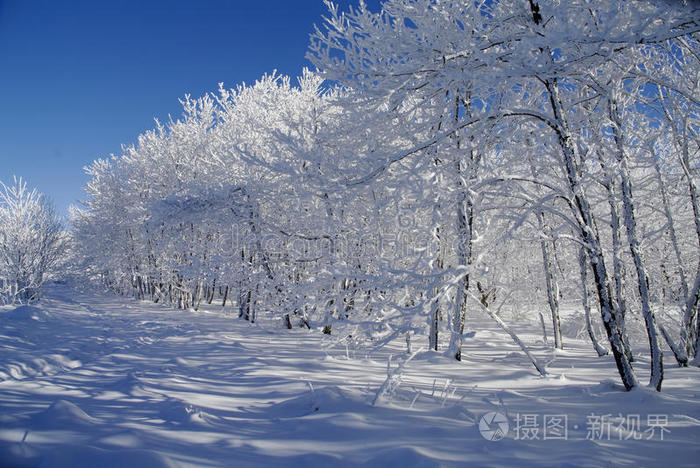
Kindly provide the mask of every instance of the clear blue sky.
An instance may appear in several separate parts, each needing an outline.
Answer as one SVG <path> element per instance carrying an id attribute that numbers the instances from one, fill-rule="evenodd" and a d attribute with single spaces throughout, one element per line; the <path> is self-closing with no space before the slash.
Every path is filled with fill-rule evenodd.
<path id="1" fill-rule="evenodd" d="M 265 73 L 276 69 L 281 73 L 298 76 L 304 66 L 311 66 L 304 58 L 313 24 L 321 24 L 326 9 L 321 0 L 0 0 L 0 180 L 10 183 L 13 175 L 23 176 L 31 186 L 52 197 L 60 214 L 66 214 L 68 205 L 83 197 L 82 187 L 87 180 L 82 168 L 94 159 L 119 153 L 121 145 L 134 142 L 138 134 L 154 126 L 154 117 L 163 120 L 181 115 L 178 99 L 187 93 L 196 96 L 216 90 L 220 81 L 230 88 L 243 81 L 250 83 Z M 335 0 L 344 9 L 360 0 Z M 380 1 L 375 0 L 366 3 L 376 9 Z"/>

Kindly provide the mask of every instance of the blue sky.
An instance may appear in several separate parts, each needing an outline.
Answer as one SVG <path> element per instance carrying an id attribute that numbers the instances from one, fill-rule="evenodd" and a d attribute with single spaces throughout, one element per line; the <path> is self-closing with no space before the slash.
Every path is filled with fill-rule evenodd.
<path id="1" fill-rule="evenodd" d="M 265 73 L 275 71 L 297 77 L 304 66 L 311 66 L 304 58 L 313 24 L 321 24 L 326 9 L 321 0 L 43 0 L 0 0 L 0 181 L 9 182 L 15 174 L 52 198 L 60 214 L 66 214 L 68 205 L 83 197 L 82 187 L 87 181 L 82 168 L 97 158 L 119 153 L 122 144 L 134 142 L 138 134 L 154 126 L 154 117 L 163 120 L 181 115 L 178 99 L 187 93 L 196 96 L 216 90 L 220 81 L 230 88 L 244 81 L 250 83 Z M 344 9 L 360 0 L 336 0 Z M 380 0 L 366 2 L 375 8 Z"/>

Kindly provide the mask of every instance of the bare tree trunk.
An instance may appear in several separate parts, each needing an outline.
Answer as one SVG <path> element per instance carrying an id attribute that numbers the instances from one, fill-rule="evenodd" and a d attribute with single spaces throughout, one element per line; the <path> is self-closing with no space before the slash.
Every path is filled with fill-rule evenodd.
<path id="1" fill-rule="evenodd" d="M 642 307 L 642 314 L 644 318 L 649 342 L 651 363 L 650 386 L 654 387 L 657 391 L 661 390 L 663 379 L 663 356 L 659 342 L 655 316 L 651 306 L 649 294 L 649 281 L 644 262 L 642 257 L 634 212 L 632 185 L 630 175 L 628 157 L 624 149 L 621 124 L 616 102 L 613 96 L 610 96 L 609 106 L 609 113 L 613 124 L 613 131 L 617 148 L 616 156 L 620 167 L 621 191 L 624 209 L 624 218 L 629 246 L 637 274 L 637 281 Z"/>
<path id="2" fill-rule="evenodd" d="M 248 303 L 251 310 L 250 313 L 250 322 L 254 324 L 257 319 L 257 305 L 259 294 L 259 288 L 260 287 L 256 286 L 255 294 L 253 298 L 252 302 Z M 251 292 L 249 290 L 249 298 Z M 249 300 L 250 302 L 250 297 Z"/>
<path id="3" fill-rule="evenodd" d="M 558 297 L 558 286 L 554 275 L 554 271 L 547 244 L 546 234 L 548 230 L 543 209 L 536 212 L 539 234 L 541 237 L 540 246 L 543 262 L 543 271 L 546 285 L 548 301 L 553 327 L 554 345 L 556 349 L 563 349 L 563 344 L 560 319 Z M 530 169 L 533 179 L 537 179 L 537 173 L 534 162 L 529 158 Z M 556 257 L 556 247 L 552 239 L 552 247 Z M 538 195 L 541 192 L 540 187 L 536 187 Z"/>
<path id="4" fill-rule="evenodd" d="M 654 153 L 652 153 L 652 158 L 654 162 L 654 166 L 659 192 L 667 221 L 669 236 L 678 266 L 681 283 L 682 293 L 683 297 L 688 297 L 689 289 L 687 278 L 679 245 L 676 232 L 674 219 L 672 214 L 665 184 L 663 180 L 658 159 Z"/>
<path id="5" fill-rule="evenodd" d="M 688 361 L 688 357 L 684 349 L 680 348 L 679 347 L 672 338 L 669 333 L 663 325 L 664 324 L 660 324 L 659 327 L 661 333 L 675 357 L 678 363 L 679 367 L 687 367 Z"/>
<path id="6" fill-rule="evenodd" d="M 472 249 L 474 210 L 473 203 L 467 188 L 460 184 L 460 199 L 458 202 L 457 224 L 458 240 L 458 259 L 459 265 L 469 268 L 472 262 Z M 467 310 L 470 276 L 468 271 L 459 282 L 456 293 L 455 313 L 453 317 L 452 332 L 450 337 L 449 354 L 455 357 L 456 360 L 461 361 L 462 355 L 462 344 Z M 461 174 L 460 162 L 456 162 L 458 174 Z"/>
<path id="7" fill-rule="evenodd" d="M 239 308 L 239 318 L 243 318 L 245 320 L 250 321 L 251 317 L 251 304 L 252 292 L 249 288 L 247 291 L 243 290 L 239 291 L 239 298 L 238 302 Z"/>
<path id="8" fill-rule="evenodd" d="M 211 288 L 211 292 L 208 297 L 207 302 L 209 304 L 211 304 L 213 301 L 215 295 L 216 287 L 216 278 L 214 278 Z"/>
<path id="9" fill-rule="evenodd" d="M 562 104 L 560 100 L 556 80 L 545 80 L 544 83 L 549 95 L 551 107 L 556 124 L 554 128 L 561 148 L 564 168 L 568 180 L 569 188 L 573 196 L 572 207 L 579 223 L 581 240 L 587 251 L 594 275 L 594 282 L 601 310 L 602 319 L 620 377 L 625 388 L 629 390 L 638 384 L 634 371 L 626 353 L 617 307 L 611 296 L 610 284 L 600 241 L 597 234 L 592 212 L 587 198 L 581 186 L 575 144 L 569 131 Z"/>
<path id="10" fill-rule="evenodd" d="M 696 325 L 697 323 L 695 338 L 695 351 L 694 358 L 692 364 L 696 366 L 700 366 L 700 318 L 697 313 L 697 305 L 699 298 L 700 294 L 695 294 L 696 310 Z"/>
<path id="11" fill-rule="evenodd" d="M 616 302 L 611 298 L 610 280 L 605 263 L 601 244 L 589 202 L 581 183 L 578 148 L 571 131 L 561 99 L 556 77 L 540 79 L 548 94 L 553 120 L 547 123 L 556 134 L 561 151 L 562 163 L 572 197 L 570 203 L 571 208 L 579 227 L 580 240 L 585 248 L 593 271 L 594 282 L 599 301 L 602 319 L 620 377 L 627 391 L 638 385 L 636 377 L 630 361 L 625 351 L 624 338 L 624 331 L 620 326 L 620 316 Z M 535 27 L 540 27 L 543 20 L 538 3 L 534 0 L 529 0 L 529 5 Z M 543 57 L 551 62 L 552 52 L 547 48 L 542 48 Z"/>
<path id="12" fill-rule="evenodd" d="M 543 339 L 545 346 L 548 346 L 548 340 L 545 322 L 544 316 L 541 310 L 538 314 L 540 319 L 541 327 L 542 329 Z"/>
<path id="13" fill-rule="evenodd" d="M 436 288 L 433 292 L 435 296 L 434 305 L 431 311 L 429 327 L 429 348 L 438 351 L 439 328 L 440 310 L 440 289 Z M 444 265 L 443 253 L 442 250 L 443 248 L 440 236 L 440 228 L 436 226 L 434 233 L 437 245 L 437 255 L 435 263 L 436 268 L 442 269 Z"/>
<path id="14" fill-rule="evenodd" d="M 553 272 L 552 264 L 549 253 L 546 240 L 543 237 L 540 243 L 543 261 L 543 267 L 546 284 L 548 300 L 551 314 L 553 327 L 554 345 L 556 349 L 563 349 L 563 344 L 559 311 L 558 294 L 558 287 Z M 541 234 L 544 236 L 546 226 L 543 212 L 539 211 L 537 214 L 538 223 Z"/>
<path id="15" fill-rule="evenodd" d="M 200 281 L 197 286 L 196 291 L 196 297 L 193 297 L 193 306 L 195 311 L 198 311 L 202 301 L 205 295 L 205 284 L 204 280 L 200 280 Z"/>
<path id="16" fill-rule="evenodd" d="M 605 188 L 607 193 L 611 219 L 610 224 L 612 240 L 613 266 L 613 278 L 615 293 L 615 298 L 618 308 L 618 319 L 626 355 L 630 362 L 634 362 L 634 358 L 632 350 L 628 340 L 625 321 L 626 317 L 627 309 L 626 301 L 624 292 L 625 288 L 625 271 L 622 256 L 622 245 L 620 237 L 621 225 L 616 198 L 615 179 L 610 166 L 601 153 L 598 153 L 598 159 L 604 174 L 604 179 L 601 183 Z"/>
<path id="17" fill-rule="evenodd" d="M 457 193 L 457 249 L 458 263 L 460 267 L 471 268 L 473 252 L 474 224 L 475 210 L 473 196 L 471 192 L 471 183 L 477 179 L 481 157 L 475 150 L 469 149 L 469 156 L 468 167 L 463 167 L 459 154 L 461 143 L 460 139 L 455 136 L 458 155 L 455 161 L 455 170 Z M 456 360 L 461 361 L 462 357 L 462 345 L 465 326 L 470 284 L 470 273 L 468 270 L 459 282 L 456 293 L 456 298 L 448 354 L 454 356 Z M 462 99 L 458 92 L 455 97 L 454 117 L 455 125 L 460 119 L 460 107 L 463 107 L 464 113 L 471 118 L 471 97 L 469 93 Z"/>
<path id="18" fill-rule="evenodd" d="M 684 321 L 684 325 L 681 336 L 681 345 L 686 355 L 686 365 L 689 360 L 693 360 L 694 365 L 699 364 L 698 359 L 700 339 L 700 317 L 698 317 L 698 305 L 700 301 L 700 271 L 698 271 L 692 288 L 687 298 L 685 306 Z"/>
<path id="19" fill-rule="evenodd" d="M 439 300 L 435 299 L 435 305 L 431 313 L 430 319 L 429 340 L 429 349 L 434 349 L 432 350 L 438 351 L 439 316 L 440 312 Z"/>
<path id="20" fill-rule="evenodd" d="M 582 299 L 584 310 L 587 332 L 594 348 L 599 357 L 609 354 L 608 351 L 600 345 L 595 335 L 592 324 L 591 318 L 587 284 L 588 284 L 587 278 L 588 262 L 587 264 L 585 249 L 582 247 L 579 251 L 579 261 L 582 289 Z"/>
<path id="21" fill-rule="evenodd" d="M 693 217 L 698 244 L 696 244 L 700 253 L 700 198 L 691 169 L 689 142 L 690 125 L 685 117 L 682 121 L 684 129 L 681 133 L 678 128 L 677 122 L 667 105 L 662 87 L 657 87 L 659 94 L 663 97 L 660 102 L 674 136 L 675 141 L 680 148 L 678 159 L 687 183 L 688 192 L 693 212 Z M 698 317 L 698 304 L 699 300 L 696 285 L 700 276 L 700 257 L 699 255 L 695 283 L 686 300 L 683 321 L 681 328 L 681 340 L 679 347 L 685 354 L 686 359 L 679 360 L 679 364 L 683 365 L 694 356 L 694 363 L 699 362 L 700 352 L 700 317 Z"/>
<path id="22" fill-rule="evenodd" d="M 229 291 L 229 287 L 230 286 L 226 285 L 225 290 L 223 296 L 222 307 L 225 307 L 228 297 Z"/>
<path id="23" fill-rule="evenodd" d="M 689 357 L 696 356 L 695 362 L 700 351 L 699 341 L 700 337 L 700 321 L 698 315 L 698 304 L 700 300 L 697 284 L 700 277 L 700 256 L 696 276 L 696 280 L 692 290 L 689 294 L 686 301 L 684 315 L 684 320 L 681 332 L 681 345 L 685 347 L 686 353 Z M 693 211 L 699 252 L 700 250 L 700 200 L 694 178 L 690 171 L 690 163 L 688 153 L 687 140 L 683 146 L 681 159 L 681 163 L 687 182 Z"/>

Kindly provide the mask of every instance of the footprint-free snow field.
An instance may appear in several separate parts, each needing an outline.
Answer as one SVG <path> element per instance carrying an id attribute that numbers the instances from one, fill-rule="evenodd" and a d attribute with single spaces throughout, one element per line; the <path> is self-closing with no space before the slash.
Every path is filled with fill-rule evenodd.
<path id="1" fill-rule="evenodd" d="M 0 466 L 84 467 L 235 466 L 577 466 L 696 466 L 700 457 L 700 372 L 697 368 L 679 369 L 668 359 L 663 393 L 642 389 L 625 392 L 619 384 L 612 357 L 597 358 L 588 342 L 567 336 L 565 350 L 554 353 L 537 334 L 537 323 L 511 322 L 536 357 L 547 364 L 548 377 L 542 378 L 510 338 L 486 317 L 471 317 L 476 334 L 466 341 L 461 364 L 435 352 L 419 351 L 424 337 L 415 337 L 413 358 L 409 362 L 403 339 L 376 351 L 351 346 L 351 341 L 305 329 L 283 330 L 279 323 L 250 324 L 217 307 L 198 312 L 174 310 L 121 297 L 78 294 L 63 286 L 54 286 L 40 305 L 0 309 Z M 640 354 L 637 365 L 642 379 L 648 359 Z"/>

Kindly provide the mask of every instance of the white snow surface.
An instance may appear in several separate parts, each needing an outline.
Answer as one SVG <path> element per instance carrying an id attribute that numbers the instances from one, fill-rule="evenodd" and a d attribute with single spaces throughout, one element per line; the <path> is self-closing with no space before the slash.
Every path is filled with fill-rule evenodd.
<path id="1" fill-rule="evenodd" d="M 548 378 L 540 377 L 514 342 L 484 316 L 469 317 L 476 336 L 465 341 L 463 362 L 456 362 L 439 353 L 420 352 L 386 383 L 389 356 L 393 372 L 407 356 L 403 340 L 374 352 L 350 348 L 317 330 L 285 330 L 272 324 L 249 324 L 214 306 L 207 311 L 178 311 L 126 298 L 77 292 L 65 286 L 54 286 L 39 306 L 0 309 L 0 466 L 81 467 L 354 466 L 430 467 L 435 466 L 507 466 L 560 467 L 589 466 L 696 466 L 700 457 L 700 368 L 679 369 L 668 356 L 663 393 L 642 388 L 626 393 L 619 384 L 612 357 L 597 358 L 589 342 L 570 337 L 564 339 L 567 350 L 554 352 L 542 343 L 537 321 L 510 322 L 537 357 L 547 363 Z M 504 440 L 488 441 L 479 432 L 479 419 L 491 411 L 506 415 L 510 428 Z M 566 415 L 566 437 L 543 440 L 544 418 Z M 591 434 L 597 417 L 610 422 L 608 434 Z M 537 429 L 538 440 L 524 440 L 526 417 Z M 649 417 L 656 421 L 665 416 L 663 441 L 658 426 L 650 439 Z M 647 357 L 640 354 L 637 365 L 641 379 L 645 377 Z M 624 423 L 639 418 L 640 426 Z M 380 387 L 385 390 L 372 406 Z"/>

